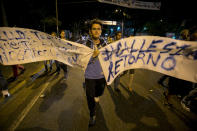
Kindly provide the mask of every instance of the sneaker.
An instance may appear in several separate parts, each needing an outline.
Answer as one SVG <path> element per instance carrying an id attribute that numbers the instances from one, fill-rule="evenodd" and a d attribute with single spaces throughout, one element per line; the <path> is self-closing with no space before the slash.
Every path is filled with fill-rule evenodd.
<path id="1" fill-rule="evenodd" d="M 5 98 L 11 97 L 10 96 L 11 95 L 9 93 L 2 96 Z"/>
<path id="2" fill-rule="evenodd" d="M 41 94 L 40 97 L 40 98 L 44 98 L 45 96 L 45 94 Z"/>
<path id="3" fill-rule="evenodd" d="M 10 94 L 7 89 L 5 90 L 0 91 L 2 92 L 3 97 L 8 98 L 6 97 L 10 97 Z"/>
<path id="4" fill-rule="evenodd" d="M 96 123 L 96 116 L 94 115 L 95 116 L 91 116 L 89 122 L 89 127 L 94 126 Z"/>
<path id="5" fill-rule="evenodd" d="M 98 103 L 99 101 L 99 97 L 94 97 L 95 102 Z"/>

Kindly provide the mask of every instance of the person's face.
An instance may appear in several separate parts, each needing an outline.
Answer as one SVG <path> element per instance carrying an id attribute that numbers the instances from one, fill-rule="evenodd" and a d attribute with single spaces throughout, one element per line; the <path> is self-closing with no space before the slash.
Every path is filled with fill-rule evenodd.
<path id="1" fill-rule="evenodd" d="M 51 33 L 52 36 L 56 36 L 56 33 L 54 32 Z"/>
<path id="2" fill-rule="evenodd" d="M 189 36 L 189 31 L 185 30 L 181 35 L 182 39 L 187 39 Z"/>
<path id="3" fill-rule="evenodd" d="M 116 39 L 119 40 L 121 39 L 122 35 L 122 33 L 119 33 L 116 35 Z"/>
<path id="4" fill-rule="evenodd" d="M 101 25 L 99 24 L 93 24 L 91 30 L 90 28 L 90 32 L 91 34 L 93 39 L 99 39 L 99 37 L 100 37 L 102 32 L 101 27 Z"/>
<path id="5" fill-rule="evenodd" d="M 65 38 L 65 32 L 63 30 L 60 34 L 61 38 Z"/>

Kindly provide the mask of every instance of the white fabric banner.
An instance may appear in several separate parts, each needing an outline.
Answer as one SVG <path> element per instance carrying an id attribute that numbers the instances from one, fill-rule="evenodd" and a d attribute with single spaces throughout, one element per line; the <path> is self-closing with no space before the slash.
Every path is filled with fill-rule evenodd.
<path id="1" fill-rule="evenodd" d="M 153 10 L 160 10 L 161 6 L 161 2 L 148 2 L 136 0 L 98 0 L 99 2 L 104 3 L 112 4 L 125 7 L 130 8 L 140 9 Z"/>
<path id="2" fill-rule="evenodd" d="M 99 60 L 101 64 L 104 74 L 106 80 L 108 85 L 112 83 L 115 78 L 122 72 L 129 69 L 133 69 L 140 68 L 147 69 L 162 73 L 164 74 L 197 83 L 197 42 L 185 41 L 177 40 L 169 38 L 164 37 L 150 36 L 136 36 L 123 39 L 112 43 L 100 49 Z M 62 62 L 66 64 L 74 67 L 78 67 L 85 70 L 90 59 L 94 51 L 88 47 L 84 45 L 54 37 L 48 34 L 38 31 L 30 29 L 18 28 L 0 27 L 0 62 L 4 65 L 10 65 L 21 64 L 40 61 L 49 60 L 56 60 Z"/>
<path id="3" fill-rule="evenodd" d="M 197 42 L 185 41 L 177 40 L 169 38 L 164 37 L 152 36 L 134 36 L 136 37 L 131 37 L 120 40 L 110 44 L 100 49 L 99 59 L 106 79 L 108 85 L 112 83 L 115 78 L 122 72 L 129 69 L 141 68 L 146 69 L 152 70 L 158 72 L 193 82 L 197 83 L 197 60 L 194 56 L 197 52 L 196 53 L 197 47 Z"/>
<path id="4" fill-rule="evenodd" d="M 68 65 L 81 68 L 85 70 L 90 58 L 92 54 L 92 49 L 84 45 L 54 37 L 48 34 L 35 30 L 30 29 L 18 28 L 0 27 L 0 62 L 4 65 L 10 65 L 21 64 L 40 61 L 49 60 L 56 60 L 64 63 Z"/>

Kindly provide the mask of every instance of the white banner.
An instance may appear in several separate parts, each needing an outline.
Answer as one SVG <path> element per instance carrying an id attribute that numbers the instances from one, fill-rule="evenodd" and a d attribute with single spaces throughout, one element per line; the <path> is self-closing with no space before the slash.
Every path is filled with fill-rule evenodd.
<path id="1" fill-rule="evenodd" d="M 112 43 L 100 49 L 99 59 L 104 73 L 107 84 L 111 84 L 118 75 L 125 70 L 139 68 L 147 69 L 155 71 L 189 81 L 197 83 L 197 42 L 185 41 L 177 40 L 169 38 L 164 37 L 150 36 L 137 36 L 123 39 Z M 93 50 L 88 47 L 84 45 L 69 41 L 63 40 L 61 39 L 42 32 L 30 29 L 16 28 L 0 27 L 0 62 L 4 65 L 11 65 L 27 63 L 48 60 L 55 60 L 60 61 L 66 64 L 74 67 L 78 67 L 85 70 L 91 56 L 92 56 Z"/>
<path id="2" fill-rule="evenodd" d="M 172 76 L 193 82 L 197 83 L 197 61 L 193 54 L 196 54 L 197 46 L 197 42 L 186 41 L 176 40 L 170 38 L 153 36 L 138 36 L 126 38 L 110 44 L 100 49 L 100 53 L 99 58 L 106 80 L 108 85 L 112 83 L 115 78 L 122 72 L 125 70 L 139 68 L 147 69 L 151 70 Z"/>
<path id="3" fill-rule="evenodd" d="M 160 10 L 161 6 L 161 2 L 147 2 L 136 0 L 131 0 L 132 2 L 132 8 L 140 9 L 153 10 Z"/>
<path id="4" fill-rule="evenodd" d="M 136 0 L 98 0 L 99 2 L 104 3 L 112 4 L 121 6 L 129 8 L 143 9 L 150 10 L 160 10 L 161 4 L 161 2 L 147 2 Z"/>
<path id="5" fill-rule="evenodd" d="M 56 60 L 64 63 L 68 65 L 81 68 L 82 68 L 84 71 L 86 67 L 92 54 L 92 49 L 89 48 L 84 45 L 54 37 L 48 34 L 35 30 L 30 29 L 18 28 L 0 27 L 0 62 L 4 65 L 10 65 L 27 63 L 39 61 L 50 60 Z"/>

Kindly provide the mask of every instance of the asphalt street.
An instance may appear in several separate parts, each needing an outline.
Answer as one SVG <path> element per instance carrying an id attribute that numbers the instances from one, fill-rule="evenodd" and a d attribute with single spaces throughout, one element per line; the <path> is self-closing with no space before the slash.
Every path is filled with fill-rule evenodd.
<path id="1" fill-rule="evenodd" d="M 68 67 L 69 74 L 67 80 L 64 80 L 63 69 L 59 75 L 55 73 L 55 64 L 53 64 L 53 70 L 45 75 L 44 70 L 44 62 L 37 62 L 35 63 L 24 64 L 26 71 L 13 82 L 9 83 L 9 90 L 12 96 L 8 99 L 0 98 L 0 130 L 3 131 L 11 130 L 24 131 L 159 131 L 192 131 L 197 129 L 197 115 L 191 112 L 186 112 L 181 106 L 180 101 L 175 95 L 173 98 L 173 107 L 164 106 L 163 102 L 164 98 L 162 94 L 164 89 L 156 83 L 162 74 L 148 70 L 136 69 L 134 75 L 130 76 L 127 74 L 121 76 L 121 82 L 119 88 L 121 92 L 116 92 L 113 87 L 113 83 L 111 86 L 106 86 L 104 93 L 100 98 L 98 109 L 96 113 L 96 126 L 88 128 L 89 114 L 85 93 L 85 89 L 83 87 L 84 75 L 81 70 Z M 12 75 L 12 70 L 11 66 L 1 66 L 4 75 L 8 80 Z M 131 90 L 128 89 L 128 83 L 132 76 L 133 80 L 131 83 Z"/>

